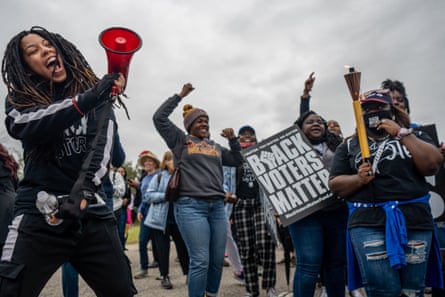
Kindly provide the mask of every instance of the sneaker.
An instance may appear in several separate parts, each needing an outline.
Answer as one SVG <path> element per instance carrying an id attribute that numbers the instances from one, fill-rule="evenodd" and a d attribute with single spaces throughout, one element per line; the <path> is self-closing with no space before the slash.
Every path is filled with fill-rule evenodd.
<path id="1" fill-rule="evenodd" d="M 144 278 L 148 276 L 148 271 L 146 270 L 141 270 L 141 271 L 136 274 L 135 274 L 134 278 L 136 279 L 140 279 Z"/>
<path id="2" fill-rule="evenodd" d="M 172 289 L 173 286 L 172 285 L 168 276 L 166 276 L 162 279 L 161 284 L 164 289 Z"/>
<path id="3" fill-rule="evenodd" d="M 326 287 L 324 286 L 321 287 L 321 292 L 320 297 L 328 297 L 326 289 Z"/>
<path id="4" fill-rule="evenodd" d="M 234 279 L 239 280 L 237 281 L 244 282 L 245 280 L 245 279 L 243 271 L 239 272 L 234 272 L 233 275 Z"/>
<path id="5" fill-rule="evenodd" d="M 158 266 L 159 266 L 157 261 L 154 261 L 150 263 L 149 262 L 148 267 L 149 269 L 154 268 L 158 268 Z"/>
<path id="6" fill-rule="evenodd" d="M 274 288 L 269 288 L 268 290 L 267 288 L 266 295 L 268 297 L 278 297 Z"/>

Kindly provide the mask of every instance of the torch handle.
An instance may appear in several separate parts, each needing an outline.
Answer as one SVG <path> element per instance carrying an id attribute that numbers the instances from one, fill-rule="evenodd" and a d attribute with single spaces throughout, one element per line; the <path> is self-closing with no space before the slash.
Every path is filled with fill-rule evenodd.
<path id="1" fill-rule="evenodd" d="M 366 131 L 363 116 L 361 107 L 360 102 L 359 100 L 353 100 L 353 105 L 354 113 L 356 121 L 356 126 L 359 143 L 362 155 L 362 159 L 365 160 L 370 158 L 369 144 L 368 143 Z"/>

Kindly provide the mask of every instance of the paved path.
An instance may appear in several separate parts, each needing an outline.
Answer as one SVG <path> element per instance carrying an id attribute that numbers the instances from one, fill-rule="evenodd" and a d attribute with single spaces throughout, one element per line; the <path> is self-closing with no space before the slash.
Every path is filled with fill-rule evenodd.
<path id="1" fill-rule="evenodd" d="M 185 283 L 186 279 L 182 274 L 179 264 L 175 261 L 176 254 L 173 243 L 172 246 L 170 264 L 170 278 L 174 288 L 168 291 L 162 288 L 159 280 L 156 280 L 156 276 L 159 276 L 159 269 L 149 269 L 149 275 L 147 278 L 134 280 L 138 292 L 137 296 L 170 297 L 187 297 L 187 288 Z M 243 297 L 245 293 L 244 285 L 232 277 L 232 267 L 224 267 L 222 282 L 220 288 L 219 297 Z M 57 297 L 62 296 L 60 269 L 54 275 L 41 293 L 40 297 Z M 280 296 L 284 296 L 288 289 L 286 281 L 284 264 L 277 264 L 277 283 L 276 287 L 277 293 L 284 293 Z M 128 250 L 127 254 L 130 259 L 133 273 L 137 272 L 139 268 L 138 253 L 138 244 L 127 245 Z M 83 280 L 80 280 L 80 297 L 94 297 L 95 295 L 91 289 L 87 286 Z M 276 259 L 282 259 L 282 251 L 278 249 Z M 260 296 L 265 297 L 265 291 L 263 291 Z M 152 254 L 149 250 L 149 256 L 152 260 Z M 293 268 L 291 271 L 291 280 L 293 275 Z M 118 296 L 109 296 L 112 297 L 120 297 Z"/>
<path id="2" fill-rule="evenodd" d="M 170 263 L 170 278 L 174 288 L 170 290 L 163 289 L 159 280 L 156 280 L 156 276 L 159 276 L 159 269 L 149 269 L 149 275 L 147 278 L 134 280 L 138 293 L 136 296 L 163 297 L 187 297 L 187 288 L 185 283 L 186 279 L 182 274 L 179 263 L 175 261 L 176 254 L 174 244 L 172 244 Z M 232 277 L 233 272 L 231 267 L 224 267 L 222 280 L 220 288 L 219 297 L 243 297 L 245 293 L 244 285 Z M 291 283 L 290 288 L 288 288 L 285 275 L 285 268 L 284 264 L 277 264 L 277 281 L 276 290 L 280 297 L 292 297 L 292 293 L 288 293 L 292 288 L 292 281 L 294 268 L 291 268 L 290 275 Z M 40 297 L 62 297 L 61 278 L 60 270 L 55 273 L 39 296 Z M 130 260 L 133 273 L 139 271 L 138 248 L 137 244 L 127 245 L 128 251 L 126 252 Z M 80 281 L 80 292 L 79 297 L 95 297 L 95 295 L 82 279 Z M 282 250 L 278 247 L 276 258 L 279 259 L 283 258 Z M 320 297 L 321 292 L 318 288 L 313 297 Z M 260 297 L 265 297 L 265 291 L 262 291 Z M 152 254 L 149 250 L 149 256 L 152 260 Z M 432 296 L 426 293 L 425 297 Z M 108 296 L 111 297 L 120 297 L 118 296 Z"/>

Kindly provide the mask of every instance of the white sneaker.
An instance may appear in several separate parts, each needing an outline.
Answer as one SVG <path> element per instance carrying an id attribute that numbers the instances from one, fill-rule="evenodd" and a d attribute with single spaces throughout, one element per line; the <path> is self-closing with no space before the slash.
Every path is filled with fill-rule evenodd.
<path id="1" fill-rule="evenodd" d="M 268 290 L 267 288 L 266 296 L 269 297 L 278 297 L 274 288 L 269 288 Z"/>
<path id="2" fill-rule="evenodd" d="M 321 287 L 321 292 L 320 297 L 328 297 L 326 289 L 326 287 L 324 286 Z"/>

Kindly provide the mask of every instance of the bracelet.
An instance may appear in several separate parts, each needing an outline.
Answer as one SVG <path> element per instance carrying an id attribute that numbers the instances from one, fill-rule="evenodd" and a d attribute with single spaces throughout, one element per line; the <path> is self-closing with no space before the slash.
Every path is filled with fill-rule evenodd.
<path id="1" fill-rule="evenodd" d="M 404 137 L 409 135 L 412 134 L 413 130 L 412 128 L 405 128 L 403 127 L 399 129 L 396 136 L 395 137 L 396 140 L 400 140 Z"/>

